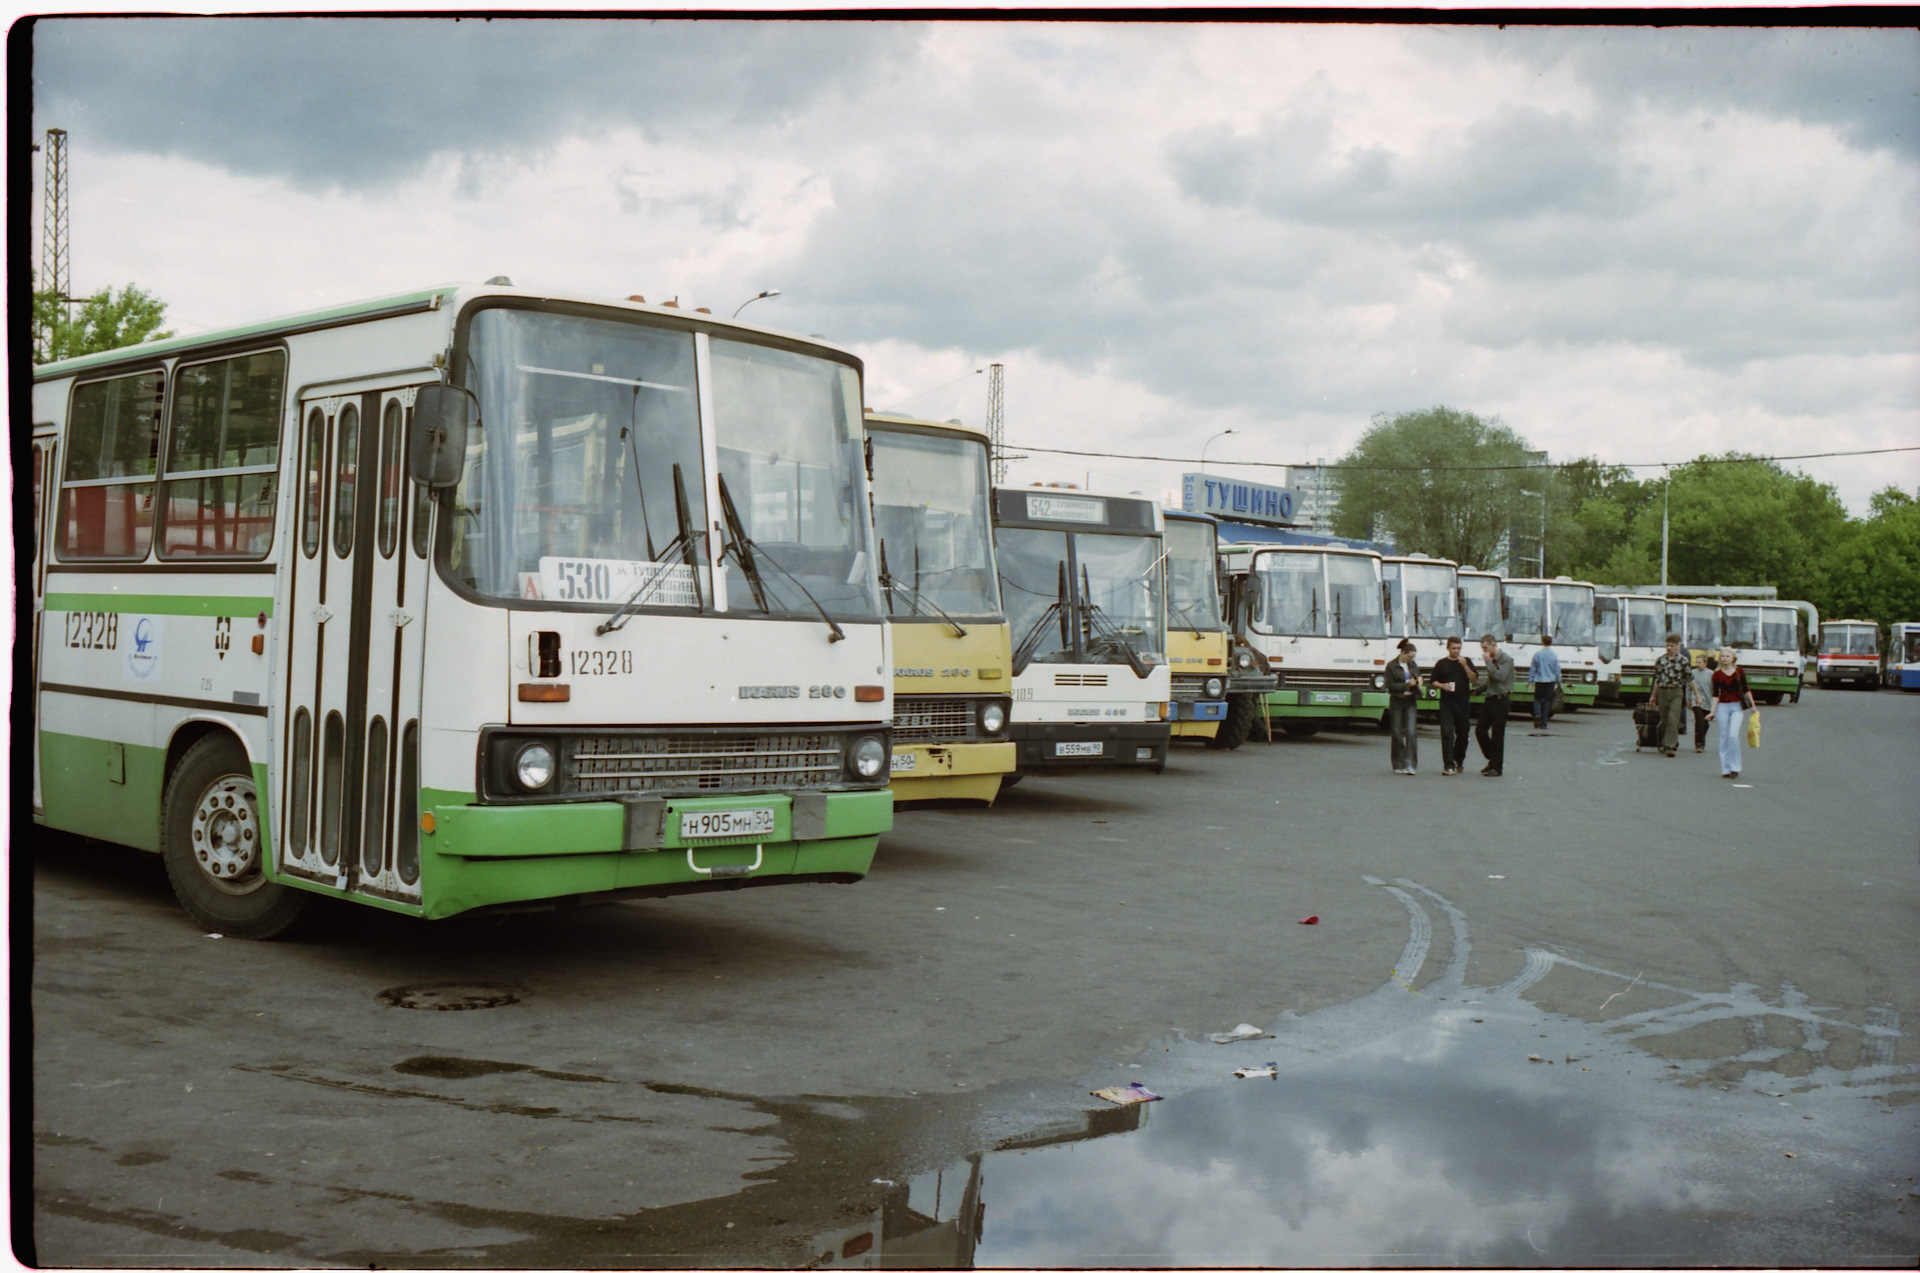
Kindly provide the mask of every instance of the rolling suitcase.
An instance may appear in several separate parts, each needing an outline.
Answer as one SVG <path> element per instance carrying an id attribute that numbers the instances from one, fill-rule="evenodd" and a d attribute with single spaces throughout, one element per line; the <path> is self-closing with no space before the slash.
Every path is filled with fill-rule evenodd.
<path id="1" fill-rule="evenodd" d="M 1659 748 L 1661 741 L 1661 725 L 1660 712 L 1651 700 L 1633 707 L 1632 716 L 1636 732 L 1636 752 L 1644 748 Z"/>

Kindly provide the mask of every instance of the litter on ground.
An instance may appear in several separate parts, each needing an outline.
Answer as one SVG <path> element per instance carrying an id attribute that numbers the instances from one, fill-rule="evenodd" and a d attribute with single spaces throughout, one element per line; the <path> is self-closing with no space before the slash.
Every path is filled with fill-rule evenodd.
<path id="1" fill-rule="evenodd" d="M 1241 1023 L 1228 1032 L 1210 1033 L 1206 1036 L 1208 1040 L 1217 1044 L 1224 1044 L 1240 1040 L 1269 1037 L 1264 1031 L 1249 1023 Z"/>
<path id="2" fill-rule="evenodd" d="M 1241 1067 L 1233 1071 L 1233 1075 L 1237 1078 L 1264 1078 L 1277 1079 L 1278 1074 L 1277 1062 L 1269 1062 L 1264 1064 L 1256 1066 Z"/>
<path id="3" fill-rule="evenodd" d="M 1090 1094 L 1119 1105 L 1128 1105 L 1160 1100 L 1160 1096 L 1154 1093 L 1138 1082 L 1132 1082 L 1123 1087 L 1107 1087 L 1095 1090 Z"/>

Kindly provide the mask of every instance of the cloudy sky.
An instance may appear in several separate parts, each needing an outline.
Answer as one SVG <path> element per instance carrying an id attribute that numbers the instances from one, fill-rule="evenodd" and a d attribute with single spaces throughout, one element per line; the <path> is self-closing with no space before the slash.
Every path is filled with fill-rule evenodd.
<path id="1" fill-rule="evenodd" d="M 1442 404 L 1497 417 L 1557 457 L 1652 462 L 1735 448 L 1769 455 L 1916 444 L 1920 426 L 1920 34 L 1904 30 L 1217 24 L 126 19 L 44 21 L 34 29 L 33 129 L 68 129 L 75 289 L 135 282 L 163 297 L 183 333 L 419 286 L 505 274 L 524 286 L 732 307 L 766 287 L 783 290 L 749 315 L 854 347 L 867 361 L 869 406 L 982 422 L 989 362 L 1005 364 L 1007 437 L 1018 445 L 1181 456 L 1221 461 L 1337 458 L 1376 415 Z M 1013 476 L 1161 493 L 1189 466 L 1034 455 Z M 1920 454 L 1798 463 L 1838 489 L 1856 513 L 1882 484 L 1920 485 Z"/>

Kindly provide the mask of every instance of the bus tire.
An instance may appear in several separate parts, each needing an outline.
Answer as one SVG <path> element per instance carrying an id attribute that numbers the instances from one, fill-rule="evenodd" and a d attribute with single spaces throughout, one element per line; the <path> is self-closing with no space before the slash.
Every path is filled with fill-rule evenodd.
<path id="1" fill-rule="evenodd" d="M 1238 694 L 1230 697 L 1227 712 L 1215 736 L 1205 740 L 1206 748 L 1214 750 L 1235 750 L 1244 743 L 1252 731 L 1258 712 L 1257 696 L 1249 694 Z"/>
<path id="2" fill-rule="evenodd" d="M 1281 729 L 1289 738 L 1305 738 L 1314 736 L 1321 731 L 1322 722 L 1318 720 L 1297 718 L 1282 720 Z"/>
<path id="3" fill-rule="evenodd" d="M 1025 772 L 1018 771 L 1001 775 L 1000 789 L 1003 791 L 1016 785 L 1026 776 Z"/>
<path id="4" fill-rule="evenodd" d="M 252 770 L 240 745 L 228 735 L 214 734 L 193 743 L 170 776 L 163 799 L 162 854 L 169 880 L 184 909 L 208 931 L 249 939 L 269 939 L 290 931 L 307 910 L 313 894 L 269 882 L 263 874 L 264 833 L 260 823 Z"/>

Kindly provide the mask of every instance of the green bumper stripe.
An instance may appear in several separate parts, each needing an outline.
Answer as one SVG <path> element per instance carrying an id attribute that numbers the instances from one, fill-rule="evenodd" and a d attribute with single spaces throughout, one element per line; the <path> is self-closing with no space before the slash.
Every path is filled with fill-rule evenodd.
<path id="1" fill-rule="evenodd" d="M 125 593 L 48 593 L 45 599 L 45 608 L 50 611 L 126 613 L 239 618 L 273 613 L 272 597 L 158 595 Z"/>

